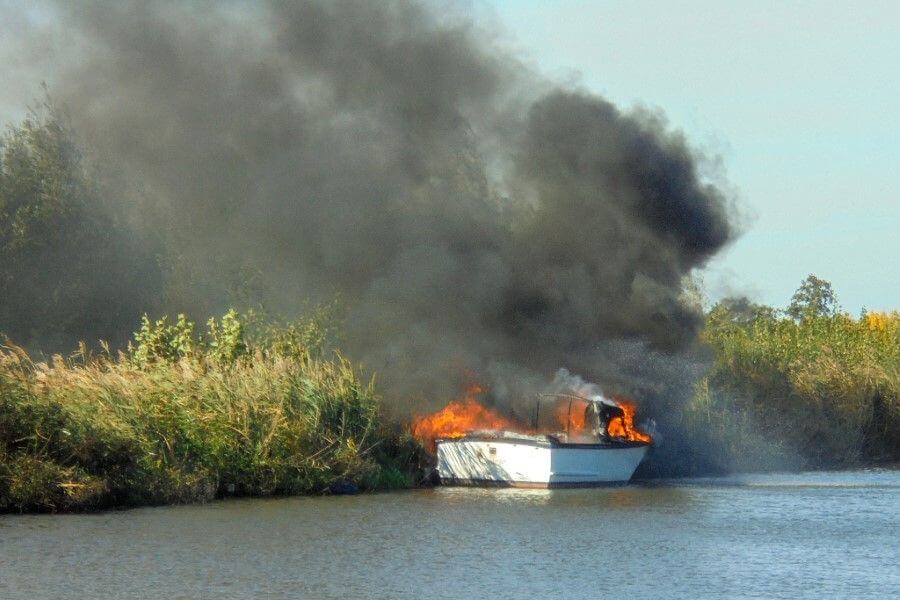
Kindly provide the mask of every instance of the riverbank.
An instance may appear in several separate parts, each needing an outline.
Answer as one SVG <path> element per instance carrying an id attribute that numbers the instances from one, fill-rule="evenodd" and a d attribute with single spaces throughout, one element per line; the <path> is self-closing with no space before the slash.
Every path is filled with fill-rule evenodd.
<path id="1" fill-rule="evenodd" d="M 183 315 L 174 322 L 146 320 L 126 351 L 92 353 L 83 344 L 73 356 L 35 360 L 11 342 L 0 348 L 0 512 L 54 512 L 208 501 L 217 497 L 290 495 L 409 488 L 421 482 L 430 459 L 402 424 L 387 418 L 372 382 L 363 380 L 353 364 L 326 348 L 330 330 L 324 317 L 281 325 L 231 311 L 219 320 L 209 320 L 203 333 Z M 740 311 L 721 304 L 710 311 L 703 339 L 716 358 L 712 368 L 699 382 L 692 398 L 677 411 L 658 416 L 665 435 L 636 473 L 642 479 L 716 475 L 737 472 L 790 471 L 897 465 L 900 424 L 900 315 L 866 314 L 858 320 L 839 314 L 794 320 L 759 308 Z"/>
<path id="2" fill-rule="evenodd" d="M 315 322 L 267 329 L 251 337 L 238 316 L 231 313 L 219 321 L 210 321 L 205 337 L 194 336 L 194 324 L 182 317 L 176 324 L 146 322 L 128 353 L 90 355 L 86 349 L 70 358 L 55 356 L 46 362 L 35 362 L 20 348 L 10 345 L 0 348 L 0 511 L 25 512 L 90 510 L 111 507 L 197 502 L 223 496 L 262 496 L 321 493 L 335 488 L 369 490 L 412 486 L 419 445 L 382 417 L 380 402 L 371 382 L 361 380 L 355 367 L 339 356 L 324 357 Z"/>

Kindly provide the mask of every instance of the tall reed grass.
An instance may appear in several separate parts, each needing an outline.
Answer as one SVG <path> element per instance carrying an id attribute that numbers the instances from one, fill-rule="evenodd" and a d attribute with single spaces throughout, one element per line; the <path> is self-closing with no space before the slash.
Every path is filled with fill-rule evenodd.
<path id="1" fill-rule="evenodd" d="M 696 472 L 795 468 L 830 468 L 879 463 L 894 463 L 900 459 L 900 313 L 864 313 L 858 320 L 843 313 L 795 318 L 762 306 L 751 315 L 737 313 L 720 304 L 709 313 L 703 339 L 714 352 L 714 367 L 700 383 L 682 416 L 684 435 L 702 449 L 695 464 L 686 464 L 683 470 Z"/>
<path id="2" fill-rule="evenodd" d="M 325 492 L 337 482 L 369 489 L 410 485 L 419 446 L 382 418 L 380 401 L 370 382 L 362 381 L 351 363 L 337 355 L 325 356 L 322 334 L 315 323 L 262 328 L 249 336 L 245 321 L 231 312 L 220 321 L 211 321 L 204 339 L 193 334 L 194 324 L 183 317 L 174 325 L 146 320 L 129 352 L 91 355 L 85 347 L 68 359 L 57 355 L 45 362 L 35 362 L 22 349 L 11 344 L 0 347 L 0 511 L 47 511 L 201 501 L 228 494 L 260 496 Z"/>

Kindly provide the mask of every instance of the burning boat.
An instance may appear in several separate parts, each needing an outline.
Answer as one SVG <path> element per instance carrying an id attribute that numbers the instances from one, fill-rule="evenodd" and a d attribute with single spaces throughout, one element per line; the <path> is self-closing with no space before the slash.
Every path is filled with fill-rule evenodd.
<path id="1" fill-rule="evenodd" d="M 522 426 L 479 404 L 471 394 L 462 402 L 454 402 L 436 414 L 415 420 L 414 435 L 429 441 L 436 457 L 437 473 L 442 484 L 549 488 L 596 486 L 628 482 L 652 443 L 652 437 L 633 428 L 633 419 L 636 407 L 628 401 L 608 399 L 602 396 L 584 397 L 560 395 L 555 396 L 554 418 L 562 431 L 546 431 Z"/>

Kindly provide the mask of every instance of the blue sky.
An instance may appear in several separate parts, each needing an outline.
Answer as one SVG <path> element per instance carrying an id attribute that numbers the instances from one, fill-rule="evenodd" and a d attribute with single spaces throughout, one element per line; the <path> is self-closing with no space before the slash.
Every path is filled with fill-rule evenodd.
<path id="1" fill-rule="evenodd" d="M 844 308 L 855 315 L 861 309 L 900 309 L 900 1 L 732 2 L 710 0 L 674 1 L 484 0 L 485 15 L 498 21 L 505 30 L 506 43 L 523 51 L 533 65 L 554 79 L 579 83 L 625 107 L 641 105 L 663 110 L 673 126 L 684 130 L 692 142 L 710 155 L 719 156 L 742 213 L 746 232 L 712 264 L 703 278 L 712 297 L 739 293 L 776 306 L 785 306 L 801 280 L 811 272 L 832 282 Z"/>

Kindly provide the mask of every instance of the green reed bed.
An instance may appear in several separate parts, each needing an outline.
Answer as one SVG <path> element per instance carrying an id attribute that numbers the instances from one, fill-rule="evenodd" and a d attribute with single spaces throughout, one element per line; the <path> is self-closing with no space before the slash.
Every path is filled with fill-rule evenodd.
<path id="1" fill-rule="evenodd" d="M 900 313 L 867 312 L 856 319 L 844 313 L 785 315 L 762 306 L 738 312 L 723 302 L 709 313 L 703 339 L 714 352 L 714 366 L 700 383 L 684 414 L 683 429 L 696 439 L 703 439 L 704 457 L 717 463 L 702 466 L 701 470 L 743 470 L 833 468 L 873 464 L 894 464 L 900 457 Z"/>
<path id="2" fill-rule="evenodd" d="M 201 501 L 229 494 L 259 496 L 326 492 L 338 483 L 366 489 L 409 486 L 413 477 L 406 465 L 414 464 L 418 447 L 406 436 L 385 424 L 372 384 L 361 380 L 351 364 L 339 356 L 326 357 L 321 349 L 322 339 L 314 323 L 266 328 L 254 336 L 247 335 L 245 322 L 232 312 L 219 321 L 211 321 L 203 339 L 194 334 L 194 324 L 182 317 L 174 324 L 146 321 L 127 354 L 90 356 L 84 348 L 71 359 L 55 356 L 46 362 L 36 362 L 11 343 L 0 348 L 0 511 L 71 510 L 118 506 Z"/>

